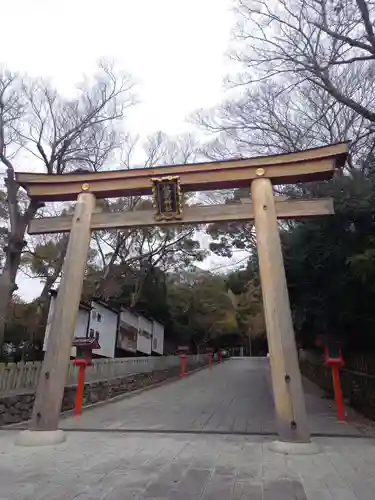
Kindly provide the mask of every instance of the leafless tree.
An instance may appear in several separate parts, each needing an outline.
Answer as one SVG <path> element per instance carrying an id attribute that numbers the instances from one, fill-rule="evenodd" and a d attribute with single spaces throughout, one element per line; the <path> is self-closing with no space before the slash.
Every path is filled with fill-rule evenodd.
<path id="1" fill-rule="evenodd" d="M 197 123 L 212 134 L 212 138 L 201 150 L 210 158 L 219 159 L 234 156 L 242 157 L 256 155 L 286 153 L 303 149 L 317 147 L 345 140 L 351 140 L 351 153 L 348 164 L 350 169 L 359 166 L 358 158 L 370 153 L 374 145 L 374 130 L 370 127 L 368 121 L 352 109 L 337 101 L 324 90 L 315 85 L 305 84 L 286 93 L 280 85 L 264 83 L 248 89 L 238 98 L 224 103 L 214 110 L 197 112 L 195 119 Z"/>
<path id="2" fill-rule="evenodd" d="M 231 57 L 242 64 L 244 69 L 235 82 L 245 84 L 264 81 L 270 82 L 281 81 L 284 91 L 307 82 L 320 87 L 337 101 L 345 105 L 370 122 L 375 122 L 374 91 L 375 59 L 375 36 L 374 31 L 375 3 L 364 0 L 340 0 L 336 2 L 329 0 L 276 0 L 272 3 L 265 0 L 237 0 L 238 25 L 235 34 L 235 43 Z"/>
<path id="3" fill-rule="evenodd" d="M 205 254 L 199 248 L 198 242 L 194 240 L 195 228 L 187 227 L 166 228 L 152 227 L 148 228 L 136 228 L 128 230 L 109 230 L 94 233 L 94 244 L 98 257 L 98 267 L 100 271 L 100 278 L 95 288 L 95 293 L 106 299 L 112 290 L 113 277 L 120 283 L 130 266 L 136 270 L 146 266 L 166 268 L 170 270 L 179 265 L 186 265 L 194 258 L 198 260 Z M 132 168 L 137 165 L 134 161 L 135 154 L 138 145 L 138 157 L 143 160 L 142 164 L 149 168 L 159 165 L 168 164 L 180 164 L 195 160 L 198 149 L 196 140 L 189 134 L 172 138 L 161 132 L 157 133 L 151 136 L 142 144 L 139 139 L 128 136 L 124 144 L 123 155 L 123 167 Z M 106 202 L 102 210 L 113 211 L 130 211 L 148 209 L 152 209 L 152 201 L 146 197 L 129 197 Z"/>
<path id="4" fill-rule="evenodd" d="M 224 103 L 214 110 L 198 113 L 194 118 L 204 130 L 211 133 L 212 139 L 202 148 L 202 152 L 211 159 L 224 159 L 230 157 L 248 157 L 254 155 L 261 155 L 287 153 L 308 148 L 317 147 L 344 140 L 352 139 L 347 168 L 351 172 L 362 167 L 362 159 L 372 153 L 375 145 L 375 131 L 368 126 L 370 122 L 342 103 L 337 101 L 324 90 L 318 86 L 306 83 L 286 93 L 277 85 L 264 82 L 247 89 L 239 98 Z M 219 225 L 211 224 L 206 228 L 212 240 L 211 249 L 220 255 L 231 256 L 234 248 L 251 251 L 255 248 L 254 227 L 252 223 Z M 303 195 L 309 195 L 309 186 L 297 189 L 280 186 L 274 188 L 276 193 L 292 195 L 296 192 Z M 244 194 L 236 192 L 233 201 L 237 198 L 250 196 L 248 191 Z"/>
<path id="5" fill-rule="evenodd" d="M 14 172 L 17 167 L 18 154 L 20 149 L 38 160 L 38 165 L 48 174 L 62 174 L 78 168 L 87 168 L 94 170 L 101 168 L 111 159 L 111 155 L 116 147 L 118 138 L 116 126 L 123 118 L 126 109 L 134 103 L 132 91 L 133 85 L 129 75 L 118 75 L 110 65 L 101 64 L 96 75 L 79 88 L 72 98 L 63 97 L 47 83 L 22 79 L 16 75 L 4 71 L 0 76 L 0 161 L 7 168 L 7 208 L 9 216 L 5 260 L 0 279 L 0 345 L 2 345 L 6 320 L 6 314 L 11 297 L 16 288 L 15 281 L 20 264 L 22 252 L 26 244 L 25 234 L 28 223 L 43 205 L 32 200 L 25 204 L 19 202 L 22 195 L 14 178 Z"/>

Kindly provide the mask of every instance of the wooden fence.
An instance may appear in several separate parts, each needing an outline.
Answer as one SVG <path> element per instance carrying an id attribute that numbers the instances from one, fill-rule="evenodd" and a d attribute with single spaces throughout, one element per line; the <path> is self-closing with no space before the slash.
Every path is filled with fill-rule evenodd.
<path id="1" fill-rule="evenodd" d="M 352 371 L 361 373 L 369 375 L 375 375 L 375 355 L 372 353 L 367 353 L 365 354 L 354 354 L 350 356 L 345 356 L 345 368 Z"/>
<path id="2" fill-rule="evenodd" d="M 179 356 L 162 356 L 160 357 L 122 358 L 110 359 L 93 359 L 93 366 L 87 367 L 85 378 L 87 382 L 107 379 L 139 373 L 145 373 L 167 369 L 179 366 L 180 362 Z M 42 364 L 42 362 L 22 362 L 18 363 L 0 363 L 0 395 L 5 395 L 11 393 L 34 391 L 36 389 Z M 187 367 L 189 368 L 204 364 L 208 358 L 204 355 L 193 355 L 187 357 Z M 78 369 L 71 361 L 68 372 L 66 385 L 72 385 L 77 383 Z"/>
<path id="3" fill-rule="evenodd" d="M 340 370 L 340 376 L 343 395 L 349 405 L 356 409 L 364 415 L 375 421 L 375 376 L 373 375 L 345 368 Z M 318 385 L 329 394 L 333 397 L 333 389 L 331 369 L 326 367 L 323 363 L 313 363 L 307 359 L 300 362 L 302 374 Z"/>

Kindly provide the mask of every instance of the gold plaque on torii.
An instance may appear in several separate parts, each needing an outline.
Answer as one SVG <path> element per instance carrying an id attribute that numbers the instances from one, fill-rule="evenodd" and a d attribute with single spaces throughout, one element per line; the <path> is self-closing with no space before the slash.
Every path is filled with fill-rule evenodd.
<path id="1" fill-rule="evenodd" d="M 155 221 L 172 220 L 181 220 L 183 215 L 182 197 L 179 176 L 166 176 L 168 177 L 153 178 L 151 179 L 152 185 L 154 212 Z"/>

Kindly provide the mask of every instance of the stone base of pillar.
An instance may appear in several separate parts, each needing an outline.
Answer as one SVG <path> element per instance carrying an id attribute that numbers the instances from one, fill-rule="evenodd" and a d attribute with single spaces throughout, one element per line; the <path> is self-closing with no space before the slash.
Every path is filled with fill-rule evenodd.
<path id="1" fill-rule="evenodd" d="M 62 443 L 66 440 L 66 435 L 62 430 L 46 431 L 25 430 L 20 432 L 16 439 L 15 444 L 21 446 L 37 446 L 56 445 Z"/>
<path id="2" fill-rule="evenodd" d="M 311 455 L 321 453 L 316 443 L 311 442 L 309 443 L 287 442 L 279 441 L 274 441 L 269 445 L 269 449 L 274 452 L 283 454 L 292 455 Z"/>

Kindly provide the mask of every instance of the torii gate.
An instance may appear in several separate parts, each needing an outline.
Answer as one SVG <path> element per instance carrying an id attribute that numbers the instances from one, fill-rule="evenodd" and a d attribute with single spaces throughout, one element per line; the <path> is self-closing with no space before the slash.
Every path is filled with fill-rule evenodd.
<path id="1" fill-rule="evenodd" d="M 154 225 L 183 224 L 255 220 L 261 283 L 270 357 L 274 399 L 281 450 L 289 445 L 300 451 L 310 443 L 310 439 L 284 267 L 277 219 L 334 214 L 332 199 L 278 201 L 273 194 L 272 185 L 290 184 L 329 179 L 336 169 L 344 165 L 348 150 L 347 142 L 294 153 L 234 160 L 116 171 L 54 175 L 18 172 L 15 179 L 27 192 L 30 198 L 42 202 L 77 201 L 73 216 L 38 218 L 32 220 L 28 229 L 29 234 L 71 232 L 50 332 L 48 349 L 42 367 L 29 429 L 19 436 L 18 443 L 29 444 L 57 443 L 65 439 L 58 425 L 77 313 L 80 300 L 88 250 L 92 231 L 109 228 L 140 227 Z M 186 192 L 239 188 L 251 187 L 252 203 L 209 206 L 183 206 L 181 189 Z M 129 213 L 94 213 L 96 199 L 150 194 L 154 195 L 155 211 L 136 211 Z"/>

